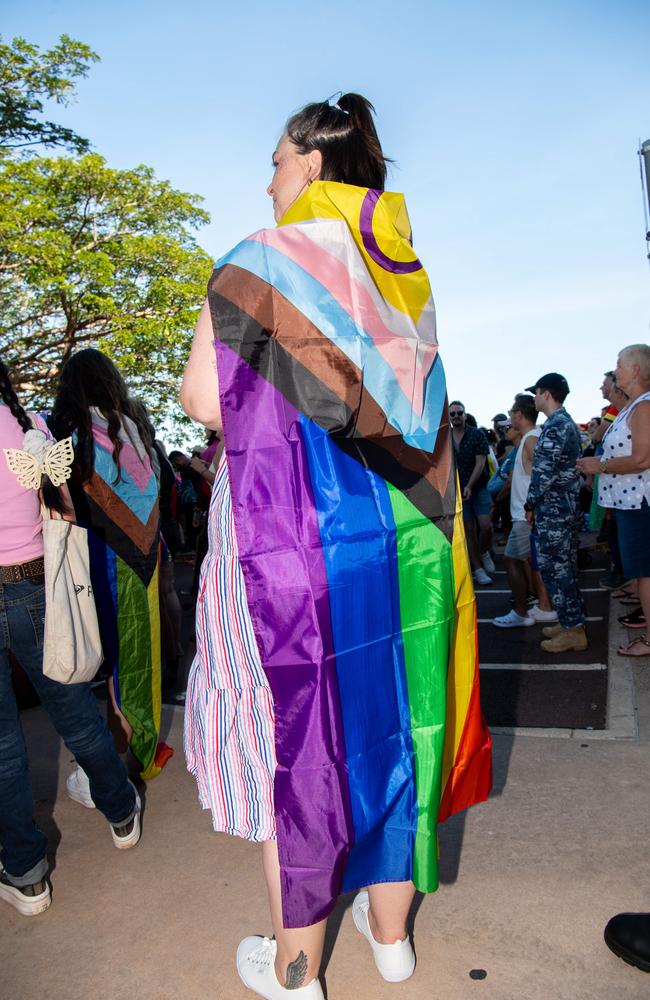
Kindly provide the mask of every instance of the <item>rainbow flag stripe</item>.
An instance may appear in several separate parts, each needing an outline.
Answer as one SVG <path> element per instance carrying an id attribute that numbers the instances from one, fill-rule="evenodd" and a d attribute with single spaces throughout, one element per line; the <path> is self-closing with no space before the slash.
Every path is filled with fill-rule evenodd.
<path id="1" fill-rule="evenodd" d="M 223 423 L 235 525 L 249 608 L 262 662 L 274 698 L 276 768 L 274 793 L 285 927 L 308 926 L 329 914 L 339 893 L 374 883 L 413 879 L 420 891 L 438 887 L 437 822 L 487 796 L 491 785 L 490 738 L 480 712 L 475 605 L 449 434 L 444 372 L 437 350 L 434 310 L 427 276 L 411 247 L 408 218 L 402 196 L 318 181 L 296 202 L 277 230 L 256 232 L 218 262 L 208 288 L 214 328 Z"/>
<path id="2" fill-rule="evenodd" d="M 155 761 L 161 714 L 161 662 L 158 575 L 159 518 L 157 481 L 147 455 L 140 456 L 129 439 L 123 436 L 120 458 L 121 478 L 113 458 L 113 445 L 103 424 L 93 419 L 94 471 L 80 498 L 74 497 L 78 521 L 88 527 L 91 575 L 100 625 L 106 670 L 113 676 L 117 702 L 133 731 L 131 749 L 142 765 L 142 777 L 149 780 L 162 770 Z"/>

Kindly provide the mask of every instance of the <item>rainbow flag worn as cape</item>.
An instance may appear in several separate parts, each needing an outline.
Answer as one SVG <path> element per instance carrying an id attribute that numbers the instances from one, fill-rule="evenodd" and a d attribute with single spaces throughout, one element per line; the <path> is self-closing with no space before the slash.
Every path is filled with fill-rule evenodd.
<path id="1" fill-rule="evenodd" d="M 487 797 L 491 786 L 491 742 L 480 711 L 475 604 L 449 432 L 444 372 L 437 350 L 434 309 L 427 275 L 412 249 L 404 197 L 332 182 L 316 182 L 295 202 L 277 229 L 257 231 L 218 262 L 209 285 L 225 443 L 239 553 L 254 630 L 275 705 L 275 804 L 285 927 L 303 927 L 328 915 L 339 893 L 377 882 L 412 880 L 422 892 L 438 888 L 437 822 Z"/>
<path id="2" fill-rule="evenodd" d="M 142 766 L 142 777 L 149 780 L 161 771 L 155 759 L 160 727 L 161 701 L 161 662 L 158 575 L 159 514 L 157 481 L 148 456 L 140 441 L 135 424 L 125 417 L 128 433 L 121 431 L 120 476 L 113 455 L 113 444 L 108 434 L 106 421 L 98 410 L 93 409 L 94 469 L 91 480 L 73 494 L 78 521 L 88 528 L 91 575 L 105 659 L 104 668 L 113 677 L 117 702 L 133 731 L 130 747 Z"/>

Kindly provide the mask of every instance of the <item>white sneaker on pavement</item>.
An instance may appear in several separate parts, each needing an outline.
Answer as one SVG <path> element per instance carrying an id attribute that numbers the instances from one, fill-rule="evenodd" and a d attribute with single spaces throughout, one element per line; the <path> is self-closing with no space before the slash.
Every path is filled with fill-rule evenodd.
<path id="1" fill-rule="evenodd" d="M 4 869 L 0 863 L 0 898 L 10 904 L 22 915 L 27 917 L 34 916 L 46 910 L 51 905 L 51 889 L 46 877 L 35 883 L 20 887 L 14 886 L 9 880 Z"/>
<path id="2" fill-rule="evenodd" d="M 411 977 L 414 971 L 416 962 L 415 955 L 408 936 L 404 939 L 388 945 L 379 943 L 374 939 L 368 920 L 369 905 L 369 897 L 368 892 L 364 890 L 355 897 L 352 907 L 352 917 L 357 929 L 367 940 L 371 947 L 376 966 L 381 976 L 388 982 L 401 982 Z"/>
<path id="3" fill-rule="evenodd" d="M 69 797 L 75 801 L 90 809 L 96 809 L 95 805 L 90 794 L 89 783 L 88 777 L 81 767 L 77 767 L 77 769 L 69 775 L 66 781 L 66 787 Z"/>
<path id="4" fill-rule="evenodd" d="M 502 628 L 529 627 L 536 624 L 535 620 L 530 616 L 521 616 L 513 609 L 505 615 L 496 617 L 492 620 L 492 624 L 497 627 Z"/>
<path id="5" fill-rule="evenodd" d="M 474 571 L 473 576 L 475 582 L 481 585 L 491 585 L 493 582 L 492 578 L 487 574 L 483 568 L 480 568 Z"/>
<path id="6" fill-rule="evenodd" d="M 271 938 L 254 935 L 241 940 L 237 950 L 236 963 L 238 974 L 246 986 L 255 993 L 266 1000 L 325 1000 L 320 981 L 315 979 L 305 986 L 288 988 L 280 985 L 275 972 L 275 960 L 277 952 L 277 942 Z"/>
<path id="7" fill-rule="evenodd" d="M 558 621 L 557 613 L 553 610 L 547 612 L 540 609 L 538 604 L 534 603 L 528 610 L 528 615 L 537 623 L 549 623 Z"/>
<path id="8" fill-rule="evenodd" d="M 496 573 L 496 567 L 491 554 L 488 550 L 481 557 L 482 566 L 487 573 Z"/>
<path id="9" fill-rule="evenodd" d="M 111 826 L 111 832 L 114 845 L 117 848 L 123 850 L 129 849 L 137 845 L 141 836 L 141 802 L 139 794 L 136 791 L 135 812 L 131 820 L 125 826 L 119 827 Z"/>

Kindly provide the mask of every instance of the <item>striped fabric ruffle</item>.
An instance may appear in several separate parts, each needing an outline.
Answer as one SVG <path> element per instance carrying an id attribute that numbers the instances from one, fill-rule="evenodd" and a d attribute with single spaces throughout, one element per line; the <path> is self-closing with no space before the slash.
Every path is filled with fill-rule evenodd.
<path id="1" fill-rule="evenodd" d="M 209 549 L 202 566 L 196 614 L 197 652 L 189 674 L 186 700 L 184 740 L 187 768 L 197 780 L 200 804 L 212 812 L 214 829 L 252 841 L 274 839 L 276 835 L 273 801 L 273 783 L 275 768 L 273 699 L 261 663 L 249 613 L 238 555 L 225 452 L 220 462 L 212 494 L 208 521 Z"/>

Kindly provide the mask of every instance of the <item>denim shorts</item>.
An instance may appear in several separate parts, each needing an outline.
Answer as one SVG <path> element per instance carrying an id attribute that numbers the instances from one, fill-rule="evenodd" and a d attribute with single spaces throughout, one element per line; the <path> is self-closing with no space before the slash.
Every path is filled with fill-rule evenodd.
<path id="1" fill-rule="evenodd" d="M 512 528 L 504 551 L 504 555 L 517 560 L 525 561 L 531 556 L 531 536 L 532 526 L 526 521 L 514 520 L 512 524 Z"/>
<path id="2" fill-rule="evenodd" d="M 639 509 L 616 509 L 615 514 L 621 560 L 626 579 L 650 578 L 650 507 L 645 499 Z"/>
<path id="3" fill-rule="evenodd" d="M 488 490 L 486 486 L 481 486 L 474 489 L 469 500 L 463 500 L 463 515 L 464 521 L 470 521 L 480 516 L 485 516 L 489 515 L 492 501 Z"/>

